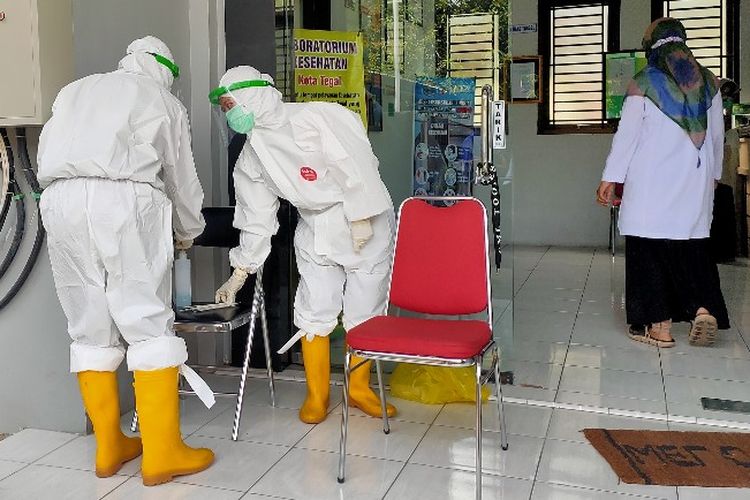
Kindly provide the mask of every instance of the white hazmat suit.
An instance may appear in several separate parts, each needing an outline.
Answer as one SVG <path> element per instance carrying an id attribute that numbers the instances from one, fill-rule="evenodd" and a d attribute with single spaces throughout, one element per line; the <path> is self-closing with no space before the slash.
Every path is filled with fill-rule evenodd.
<path id="1" fill-rule="evenodd" d="M 173 332 L 174 316 L 171 305 L 173 240 L 190 241 L 203 232 L 204 222 L 201 213 L 203 194 L 194 165 L 187 112 L 179 100 L 169 92 L 174 79 L 172 72 L 155 58 L 154 53 L 171 60 L 172 56 L 165 44 L 153 36 L 132 42 L 115 72 L 91 75 L 62 88 L 53 106 L 53 115 L 42 131 L 38 155 L 39 179 L 45 190 L 41 199 L 41 213 L 49 235 L 48 246 L 57 291 L 73 342 L 70 349 L 71 371 L 114 371 L 125 357 L 120 335 L 128 342 L 127 360 L 129 369 L 147 371 L 183 365 L 187 359 L 186 343 Z"/>
<path id="2" fill-rule="evenodd" d="M 298 209 L 300 216 L 294 242 L 300 281 L 296 295 L 294 321 L 301 332 L 282 348 L 281 353 L 303 336 L 327 336 L 335 328 L 342 308 L 344 327 L 349 329 L 385 311 L 386 306 L 388 277 L 393 245 L 394 223 L 392 201 L 379 175 L 377 159 L 373 153 L 362 122 L 356 114 L 337 104 L 329 103 L 283 104 L 281 94 L 271 86 L 230 90 L 229 95 L 241 106 L 255 115 L 255 124 L 235 166 L 234 178 L 237 201 L 234 224 L 241 232 L 240 245 L 230 251 L 230 262 L 233 268 L 254 272 L 266 260 L 271 248 L 271 238 L 278 230 L 277 211 L 280 197 L 286 199 Z M 222 87 L 241 81 L 272 80 L 248 65 L 230 69 L 221 80 Z M 364 245 L 368 233 L 355 244 L 351 223 L 369 220 L 373 237 Z"/>

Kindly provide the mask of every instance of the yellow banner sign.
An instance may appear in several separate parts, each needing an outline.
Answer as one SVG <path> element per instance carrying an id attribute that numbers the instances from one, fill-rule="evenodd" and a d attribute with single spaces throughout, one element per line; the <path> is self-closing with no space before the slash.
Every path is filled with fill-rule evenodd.
<path id="1" fill-rule="evenodd" d="M 359 115 L 367 127 L 366 105 L 365 101 L 363 47 L 361 35 L 357 33 L 295 29 L 294 34 L 295 102 L 319 101 L 339 103 Z"/>

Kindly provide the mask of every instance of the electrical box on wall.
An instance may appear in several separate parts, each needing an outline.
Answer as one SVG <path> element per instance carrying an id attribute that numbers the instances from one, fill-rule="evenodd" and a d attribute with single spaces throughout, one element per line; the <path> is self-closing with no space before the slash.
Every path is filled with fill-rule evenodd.
<path id="1" fill-rule="evenodd" d="M 42 125 L 50 117 L 52 104 L 59 90 L 73 79 L 73 43 L 72 0 L 0 0 L 0 45 L 2 49 L 0 85 L 0 126 Z"/>

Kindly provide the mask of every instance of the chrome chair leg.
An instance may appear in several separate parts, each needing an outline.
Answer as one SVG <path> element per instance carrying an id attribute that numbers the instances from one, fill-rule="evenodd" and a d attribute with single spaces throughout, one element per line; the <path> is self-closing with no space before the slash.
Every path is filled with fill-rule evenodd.
<path id="1" fill-rule="evenodd" d="M 616 228 L 617 208 L 614 206 L 610 206 L 610 220 L 609 243 L 610 249 L 612 257 L 614 257 L 616 253 Z"/>
<path id="2" fill-rule="evenodd" d="M 379 389 L 379 393 L 381 401 L 381 406 L 383 422 L 383 430 L 386 435 L 390 433 L 390 429 L 389 418 L 387 414 L 387 404 L 384 387 L 382 373 L 381 365 L 379 360 L 375 360 L 376 369 L 378 385 Z"/>
<path id="3" fill-rule="evenodd" d="M 498 415 L 501 433 L 501 446 L 502 450 L 507 450 L 509 446 L 508 444 L 507 431 L 505 417 L 503 397 L 502 387 L 500 373 L 500 350 L 498 346 L 495 346 L 494 353 L 494 359 L 495 371 L 494 375 L 498 408 Z"/>
<path id="4" fill-rule="evenodd" d="M 270 397 L 272 407 L 276 407 L 275 386 L 274 376 L 271 358 L 270 343 L 267 322 L 267 316 L 265 304 L 265 295 L 261 288 L 260 296 L 261 294 L 260 310 L 261 325 L 265 350 L 265 359 L 267 367 L 267 371 Z M 262 280 L 262 275 L 257 278 Z"/>
<path id="5" fill-rule="evenodd" d="M 345 480 L 346 443 L 348 431 L 349 392 L 349 381 L 351 370 L 351 354 L 348 349 L 345 354 L 344 367 L 343 403 L 342 412 L 340 443 L 340 452 L 339 463 L 338 482 L 342 484 Z"/>
<path id="6" fill-rule="evenodd" d="M 138 428 L 138 415 L 136 410 L 134 408 L 134 414 L 131 423 L 130 428 L 131 432 L 137 432 Z"/>
<path id="7" fill-rule="evenodd" d="M 232 431 L 232 440 L 236 442 L 238 438 L 246 381 L 250 363 L 250 358 L 256 322 L 258 315 L 260 303 L 260 296 L 259 292 L 262 288 L 262 271 L 256 277 L 255 288 L 249 324 L 248 338 L 246 343 L 246 347 L 239 388 Z"/>
<path id="8" fill-rule="evenodd" d="M 482 357 L 478 356 L 475 361 L 476 373 L 476 460 L 475 464 L 476 470 L 475 474 L 476 480 L 476 499 L 481 500 L 482 496 L 482 409 L 482 385 L 481 381 L 482 377 Z"/>

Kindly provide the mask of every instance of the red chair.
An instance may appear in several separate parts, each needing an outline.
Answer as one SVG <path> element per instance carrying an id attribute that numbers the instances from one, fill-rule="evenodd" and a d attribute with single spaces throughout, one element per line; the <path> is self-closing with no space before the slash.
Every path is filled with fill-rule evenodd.
<path id="1" fill-rule="evenodd" d="M 345 476 L 346 442 L 348 429 L 348 388 L 350 373 L 362 365 L 350 366 L 352 355 L 375 361 L 383 412 L 384 433 L 390 433 L 380 361 L 401 362 L 450 367 L 474 366 L 476 374 L 476 498 L 481 498 L 482 450 L 482 385 L 494 376 L 501 429 L 501 447 L 505 451 L 508 447 L 504 418 L 499 360 L 500 352 L 493 339 L 492 327 L 493 321 L 488 253 L 487 216 L 484 205 L 476 198 L 452 198 L 458 202 L 449 207 L 437 207 L 428 203 L 443 198 L 410 198 L 403 203 L 400 209 L 388 303 L 398 308 L 423 314 L 448 316 L 471 315 L 486 311 L 487 320 L 426 319 L 383 315 L 375 317 L 350 330 L 347 336 L 338 482 L 343 483 Z M 482 370 L 485 354 L 491 354 L 491 366 L 487 371 Z"/>
<path id="2" fill-rule="evenodd" d="M 617 222 L 624 189 L 624 185 L 618 182 L 615 186 L 614 197 L 610 206 L 610 215 L 609 238 L 609 245 L 608 247 L 613 257 L 615 256 L 616 250 Z"/>

